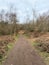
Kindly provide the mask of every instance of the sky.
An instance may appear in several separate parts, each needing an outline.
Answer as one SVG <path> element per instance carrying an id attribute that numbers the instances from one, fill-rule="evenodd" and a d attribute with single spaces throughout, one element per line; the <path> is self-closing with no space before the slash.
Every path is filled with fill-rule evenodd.
<path id="1" fill-rule="evenodd" d="M 27 18 L 27 17 L 31 19 L 33 15 L 33 9 L 35 9 L 35 11 L 39 14 L 40 13 L 41 14 L 48 11 L 49 9 L 49 0 L 0 0 L 0 10 L 3 9 L 8 10 L 11 4 L 15 5 L 13 6 L 16 7 L 17 13 L 20 23 L 24 22 Z"/>

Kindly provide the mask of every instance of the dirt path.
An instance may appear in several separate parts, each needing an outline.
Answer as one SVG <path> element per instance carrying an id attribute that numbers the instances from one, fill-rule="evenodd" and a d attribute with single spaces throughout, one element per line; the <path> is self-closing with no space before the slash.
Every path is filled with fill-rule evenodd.
<path id="1" fill-rule="evenodd" d="M 5 61 L 2 65 L 45 65 L 43 61 L 37 53 L 38 52 L 35 52 L 30 44 L 31 43 L 27 43 L 29 42 L 24 38 L 22 37 L 24 36 L 20 36 L 20 37 L 17 43 L 16 43 L 14 47 L 8 55 L 7 59 Z"/>

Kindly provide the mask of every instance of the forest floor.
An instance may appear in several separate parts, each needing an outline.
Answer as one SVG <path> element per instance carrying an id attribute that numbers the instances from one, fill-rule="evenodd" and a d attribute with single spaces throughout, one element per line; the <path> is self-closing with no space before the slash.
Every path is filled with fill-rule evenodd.
<path id="1" fill-rule="evenodd" d="M 14 47 L 10 50 L 7 57 L 3 63 L 1 64 L 4 65 L 45 65 L 44 61 L 43 60 L 38 53 L 38 51 L 37 53 L 33 47 L 29 41 L 28 43 L 28 40 L 22 35 L 20 35 L 18 39 L 15 43 Z"/>

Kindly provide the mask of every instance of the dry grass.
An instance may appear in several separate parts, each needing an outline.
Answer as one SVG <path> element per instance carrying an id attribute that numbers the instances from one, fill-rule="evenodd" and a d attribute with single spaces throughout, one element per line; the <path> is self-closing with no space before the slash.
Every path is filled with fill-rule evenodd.
<path id="1" fill-rule="evenodd" d="M 14 42 L 14 38 L 12 36 L 8 35 L 6 36 L 0 36 L 0 62 L 2 62 L 3 58 L 6 54 L 6 53 L 11 46 L 10 41 L 11 43 Z"/>
<path id="2" fill-rule="evenodd" d="M 32 37 L 32 36 L 28 38 L 27 38 L 29 42 L 31 42 L 33 46 L 33 47 L 41 56 L 44 60 L 46 64 L 47 65 L 49 65 L 49 33 L 45 33 L 47 34 L 44 34 L 40 36 L 36 37 Z"/>

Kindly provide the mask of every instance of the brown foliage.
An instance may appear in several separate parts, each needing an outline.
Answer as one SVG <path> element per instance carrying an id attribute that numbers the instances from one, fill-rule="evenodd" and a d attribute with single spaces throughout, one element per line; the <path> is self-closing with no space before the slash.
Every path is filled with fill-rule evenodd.
<path id="1" fill-rule="evenodd" d="M 10 43 L 8 42 L 13 42 L 14 40 L 15 39 L 11 36 L 0 36 L 0 62 L 2 58 L 4 56 L 8 50 L 8 46 L 6 46 Z"/>
<path id="2" fill-rule="evenodd" d="M 49 53 L 49 35 L 46 34 L 42 36 L 36 40 L 37 46 L 36 47 L 42 51 Z M 47 36 L 46 37 L 46 35 L 47 35 Z"/>

